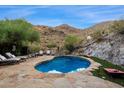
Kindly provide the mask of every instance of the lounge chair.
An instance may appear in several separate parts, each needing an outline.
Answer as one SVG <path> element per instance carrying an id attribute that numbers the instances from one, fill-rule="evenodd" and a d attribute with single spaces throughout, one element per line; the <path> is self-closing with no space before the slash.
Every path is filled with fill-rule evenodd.
<path id="1" fill-rule="evenodd" d="M 9 58 L 16 58 L 21 60 L 25 60 L 29 57 L 25 56 L 19 56 L 17 57 L 9 52 L 5 53 L 5 55 Z"/>
<path id="2" fill-rule="evenodd" d="M 52 50 L 51 53 L 51 55 L 55 56 L 53 55 L 55 55 L 55 51 Z"/>
<path id="3" fill-rule="evenodd" d="M 35 54 L 36 58 L 39 54 L 39 52 L 36 52 Z"/>
<path id="4" fill-rule="evenodd" d="M 50 55 L 51 53 L 50 49 L 49 51 L 48 49 L 46 52 L 46 55 Z"/>
<path id="5" fill-rule="evenodd" d="M 0 65 L 5 65 L 12 64 L 19 63 L 20 59 L 16 58 L 10 58 L 8 59 L 0 54 Z"/>
<path id="6" fill-rule="evenodd" d="M 44 53 L 41 49 L 38 54 L 40 56 L 42 56 Z"/>
<path id="7" fill-rule="evenodd" d="M 30 53 L 32 54 L 28 54 L 28 58 L 37 57 L 38 53 Z"/>

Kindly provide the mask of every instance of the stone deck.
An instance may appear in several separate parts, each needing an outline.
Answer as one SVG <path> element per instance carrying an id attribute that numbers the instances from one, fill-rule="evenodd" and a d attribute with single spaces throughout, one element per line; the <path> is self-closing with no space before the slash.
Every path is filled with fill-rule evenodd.
<path id="1" fill-rule="evenodd" d="M 41 73 L 34 69 L 34 66 L 38 63 L 42 61 L 51 59 L 54 57 L 52 56 L 40 56 L 42 57 L 32 58 L 28 59 L 27 61 L 16 65 L 6 66 L 0 66 L 0 87 L 3 88 L 81 88 L 79 87 L 88 88 L 109 88 L 114 87 L 112 88 L 119 87 L 123 87 L 119 85 L 103 79 L 101 79 L 92 75 L 91 70 L 96 68 L 100 65 L 90 60 L 92 64 L 91 65 L 87 70 L 79 72 L 74 73 L 62 74 L 53 74 Z"/>

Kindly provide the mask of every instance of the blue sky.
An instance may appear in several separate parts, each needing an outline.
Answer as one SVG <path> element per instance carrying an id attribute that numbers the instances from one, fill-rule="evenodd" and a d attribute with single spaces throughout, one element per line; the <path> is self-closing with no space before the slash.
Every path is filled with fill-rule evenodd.
<path id="1" fill-rule="evenodd" d="M 91 5 L 87 6 L 83 5 L 79 6 L 80 5 L 66 6 L 42 6 L 44 5 L 38 6 L 28 6 L 30 5 L 24 6 L 2 6 L 1 4 L 0 9 L 0 19 L 9 18 L 9 19 L 24 18 L 28 21 L 35 25 L 39 24 L 40 25 L 56 26 L 62 24 L 68 24 L 75 27 L 81 28 L 85 28 L 93 25 L 100 22 L 105 21 L 119 19 L 123 17 L 124 15 L 124 6 L 113 5 L 109 6 L 101 6 Z"/>

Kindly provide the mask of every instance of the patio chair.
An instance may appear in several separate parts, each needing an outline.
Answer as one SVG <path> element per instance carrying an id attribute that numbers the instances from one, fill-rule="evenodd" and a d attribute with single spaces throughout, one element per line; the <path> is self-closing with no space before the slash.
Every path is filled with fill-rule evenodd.
<path id="1" fill-rule="evenodd" d="M 39 56 L 43 56 L 44 53 L 41 49 L 38 54 Z"/>
<path id="2" fill-rule="evenodd" d="M 0 65 L 5 65 L 12 64 L 19 63 L 20 59 L 16 58 L 10 58 L 8 59 L 0 54 Z"/>
<path id="3" fill-rule="evenodd" d="M 51 55 L 55 56 L 53 55 L 55 55 L 55 51 L 52 50 L 51 53 Z"/>
<path id="4" fill-rule="evenodd" d="M 51 53 L 50 49 L 49 51 L 48 49 L 46 52 L 46 55 L 50 55 Z"/>
<path id="5" fill-rule="evenodd" d="M 9 58 L 17 58 L 21 60 L 25 60 L 29 57 L 25 56 L 20 56 L 16 57 L 16 56 L 9 52 L 5 53 L 5 55 Z"/>

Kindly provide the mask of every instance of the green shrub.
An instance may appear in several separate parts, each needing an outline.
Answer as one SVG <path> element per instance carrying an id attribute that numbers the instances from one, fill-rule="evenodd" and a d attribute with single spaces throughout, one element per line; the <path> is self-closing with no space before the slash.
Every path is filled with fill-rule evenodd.
<path id="1" fill-rule="evenodd" d="M 28 43 L 28 46 L 31 53 L 38 52 L 40 49 L 40 44 L 36 42 L 32 43 Z"/>
<path id="2" fill-rule="evenodd" d="M 65 37 L 65 41 L 64 45 L 65 49 L 69 51 L 69 53 L 73 52 L 75 48 L 75 47 L 79 45 L 81 40 L 80 39 L 79 37 L 72 35 L 67 35 L 69 36 Z"/>
<path id="3" fill-rule="evenodd" d="M 48 43 L 47 46 L 49 48 L 53 48 L 57 46 L 55 43 Z"/>

